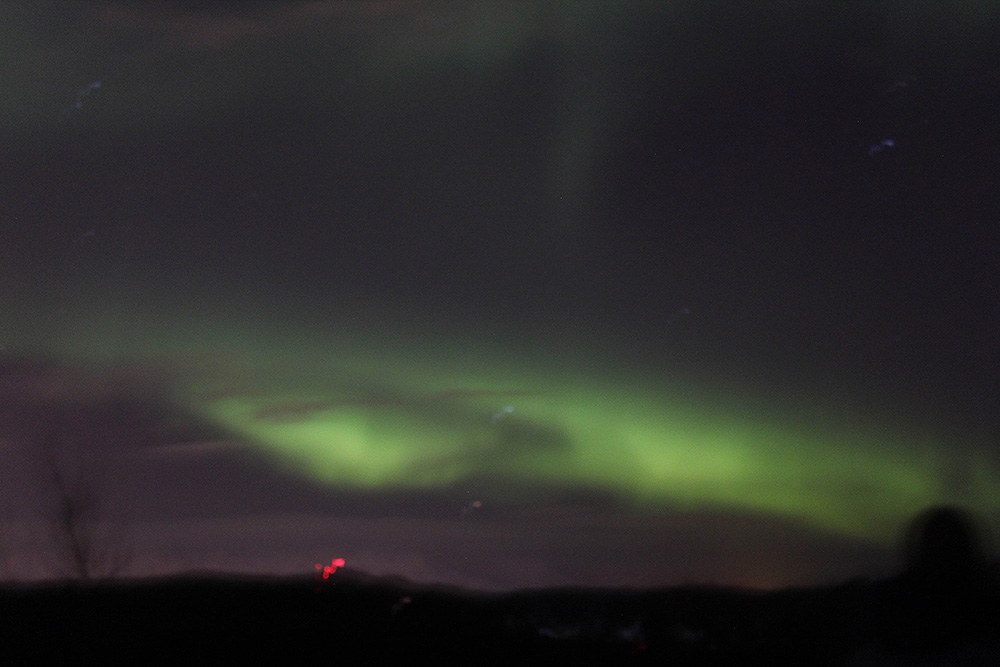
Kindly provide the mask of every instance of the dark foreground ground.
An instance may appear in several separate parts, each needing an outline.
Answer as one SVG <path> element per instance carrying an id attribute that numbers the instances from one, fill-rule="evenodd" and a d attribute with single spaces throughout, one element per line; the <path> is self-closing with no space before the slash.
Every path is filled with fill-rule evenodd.
<path id="1" fill-rule="evenodd" d="M 1000 665 L 1000 593 L 993 577 L 903 576 L 879 582 L 854 582 L 833 587 L 762 593 L 729 589 L 685 588 L 635 592 L 556 590 L 490 595 L 427 587 L 340 570 L 328 580 L 228 578 L 205 576 L 85 585 L 54 585 L 0 588 L 0 664 L 280 664 L 284 665 L 389 664 L 432 658 L 435 664 L 629 664 L 696 665 L 774 664 L 893 665 L 905 664 Z"/>

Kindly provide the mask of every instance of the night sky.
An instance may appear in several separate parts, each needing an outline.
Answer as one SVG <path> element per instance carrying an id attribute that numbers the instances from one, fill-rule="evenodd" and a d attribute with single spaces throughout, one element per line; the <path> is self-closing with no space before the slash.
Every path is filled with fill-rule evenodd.
<path id="1" fill-rule="evenodd" d="M 918 511 L 943 502 L 966 508 L 990 528 L 1000 520 L 1000 151 L 1000 11 L 992 3 L 458 2 L 316 2 L 0 2 L 0 562 L 4 579 L 65 575 L 51 470 L 86 489 L 98 551 L 128 553 L 126 575 L 202 570 L 295 574 L 343 556 L 348 568 L 485 589 L 565 585 L 620 586 L 703 583 L 774 587 L 883 575 L 899 567 L 902 533 Z"/>

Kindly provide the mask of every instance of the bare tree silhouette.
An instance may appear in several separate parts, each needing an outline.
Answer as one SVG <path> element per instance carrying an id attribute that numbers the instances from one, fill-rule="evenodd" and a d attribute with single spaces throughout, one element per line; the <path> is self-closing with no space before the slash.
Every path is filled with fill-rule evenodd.
<path id="1" fill-rule="evenodd" d="M 50 521 L 56 553 L 62 568 L 67 568 L 71 577 L 81 581 L 89 581 L 120 575 L 131 562 L 132 554 L 121 528 L 110 519 L 105 497 L 95 479 L 96 473 L 85 465 L 78 442 L 57 427 L 50 431 L 42 451 L 44 471 L 48 488 L 47 492 L 51 495 Z"/>

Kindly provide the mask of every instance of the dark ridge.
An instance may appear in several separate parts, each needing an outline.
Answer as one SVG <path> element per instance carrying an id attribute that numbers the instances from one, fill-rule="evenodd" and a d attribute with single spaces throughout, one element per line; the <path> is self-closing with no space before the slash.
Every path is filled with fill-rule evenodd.
<path id="1" fill-rule="evenodd" d="M 611 591 L 567 589 L 481 594 L 340 570 L 328 579 L 228 576 L 205 573 L 168 578 L 81 584 L 10 585 L 0 590 L 0 660 L 7 664 L 87 663 L 132 664 L 233 661 L 249 664 L 387 663 L 427 656 L 445 664 L 539 663 L 558 659 L 563 664 L 641 664 L 708 665 L 744 664 L 875 665 L 933 656 L 960 664 L 996 664 L 1000 656 L 1000 597 L 993 568 L 984 568 L 973 595 L 964 588 L 954 600 L 944 593 L 928 602 L 910 570 L 895 578 L 874 582 L 856 581 L 830 587 L 763 592 L 727 588 L 689 587 L 642 591 Z"/>

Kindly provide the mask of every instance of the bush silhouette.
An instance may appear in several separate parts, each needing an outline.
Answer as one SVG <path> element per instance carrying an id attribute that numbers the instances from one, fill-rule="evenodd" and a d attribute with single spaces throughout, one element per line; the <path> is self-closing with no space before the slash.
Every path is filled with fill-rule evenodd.
<path id="1" fill-rule="evenodd" d="M 948 596 L 960 594 L 977 579 L 981 565 L 980 540 L 972 518 L 963 511 L 953 507 L 934 507 L 920 514 L 911 524 L 906 537 L 907 575 L 914 584 L 933 589 L 939 589 L 940 594 Z"/>
<path id="2" fill-rule="evenodd" d="M 901 649 L 911 651 L 939 650 L 959 645 L 980 631 L 986 602 L 982 536 L 973 517 L 961 509 L 944 506 L 927 509 L 916 517 L 906 532 L 905 541 L 906 568 L 899 580 L 898 596 L 890 609 L 890 625 Z"/>

